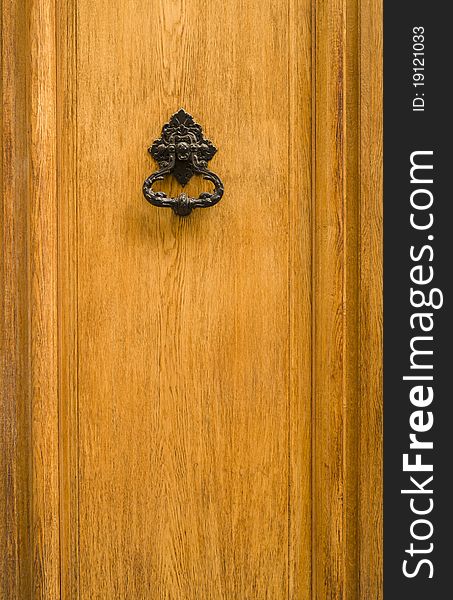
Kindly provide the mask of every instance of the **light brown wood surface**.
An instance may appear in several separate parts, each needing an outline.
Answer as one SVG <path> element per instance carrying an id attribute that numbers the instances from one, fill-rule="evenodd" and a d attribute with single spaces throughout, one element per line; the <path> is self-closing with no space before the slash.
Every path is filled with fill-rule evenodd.
<path id="1" fill-rule="evenodd" d="M 0 547 L 4 562 L 0 580 L 1 600 L 325 600 L 374 600 L 382 598 L 382 248 L 382 0 L 246 0 L 191 0 L 69 0 L 65 2 L 29 1 L 2 4 L 2 286 L 1 508 Z M 223 201 L 184 219 L 144 202 L 141 183 L 156 166 L 146 150 L 170 115 L 182 106 L 193 115 L 219 150 L 210 164 L 226 184 Z M 177 194 L 178 184 L 164 181 L 162 188 Z M 204 183 L 191 182 L 188 189 L 201 189 Z"/>

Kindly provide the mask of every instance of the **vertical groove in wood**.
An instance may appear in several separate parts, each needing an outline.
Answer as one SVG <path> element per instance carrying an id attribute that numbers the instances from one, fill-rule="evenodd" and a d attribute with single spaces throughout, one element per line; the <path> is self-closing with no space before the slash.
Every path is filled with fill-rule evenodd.
<path id="1" fill-rule="evenodd" d="M 311 593 L 311 422 L 311 262 L 312 225 L 311 202 L 312 154 L 311 142 L 312 122 L 310 118 L 312 102 L 312 67 L 311 63 L 313 6 L 311 0 L 289 0 L 289 53 L 288 57 L 289 73 L 289 194 L 290 212 L 289 235 L 289 278 L 288 282 L 290 309 L 289 343 L 290 347 L 289 444 L 289 573 L 288 599 L 309 598 Z"/>
<path id="2" fill-rule="evenodd" d="M 358 443 L 360 460 L 359 527 L 360 551 L 358 577 L 360 600 L 381 600 L 383 596 L 383 360 L 383 119 L 383 0 L 372 0 L 361 4 L 361 43 L 360 50 L 361 72 L 360 80 L 361 108 L 360 172 L 361 206 L 360 233 L 360 299 L 361 343 L 359 356 L 361 377 L 360 386 L 360 431 Z"/>
<path id="3" fill-rule="evenodd" d="M 315 166 L 314 283 L 313 334 L 314 338 L 313 505 L 314 514 L 313 597 L 351 600 L 380 598 L 382 594 L 382 232 L 382 27 L 381 0 L 369 4 L 354 0 L 317 0 L 316 5 L 316 44 L 314 60 L 316 97 L 314 137 Z"/>
<path id="4" fill-rule="evenodd" d="M 344 0 L 343 35 L 344 54 L 343 59 L 344 86 L 343 101 L 344 118 L 343 123 L 344 148 L 343 165 L 344 178 L 343 195 L 344 230 L 343 235 L 343 379 L 343 406 L 344 414 L 343 433 L 344 487 L 343 527 L 344 533 L 343 563 L 344 575 L 344 598 L 348 600 L 359 599 L 358 574 L 360 543 L 358 532 L 359 507 L 358 502 L 359 478 L 359 466 L 358 441 L 360 429 L 358 406 L 361 373 L 358 362 L 358 355 L 361 336 L 359 304 L 360 300 L 359 277 L 360 230 L 360 169 L 359 154 L 360 132 L 360 98 L 359 91 L 360 73 L 359 59 L 360 27 L 359 12 L 360 0 Z"/>
<path id="5" fill-rule="evenodd" d="M 315 138 L 315 175 L 313 268 L 313 373 L 314 379 L 313 418 L 313 513 L 314 525 L 313 598 L 317 600 L 344 600 L 344 494 L 345 490 L 343 446 L 344 442 L 344 302 L 344 115 L 344 54 L 343 23 L 344 13 L 342 0 L 316 0 L 315 64 L 316 80 L 315 101 L 316 105 Z"/>
<path id="6" fill-rule="evenodd" d="M 56 187 L 56 89 L 55 4 L 44 0 L 35 0 L 30 4 L 29 85 L 29 132 L 30 168 L 29 191 L 30 215 L 29 231 L 30 265 L 30 293 L 29 304 L 30 326 L 30 362 L 32 426 L 32 528 L 33 600 L 60 598 L 59 519 L 59 442 L 57 318 L 57 224 Z"/>
<path id="7" fill-rule="evenodd" d="M 58 228 L 58 298 L 60 430 L 59 458 L 60 462 L 60 517 L 61 539 L 60 549 L 61 571 L 61 600 L 75 600 L 79 597 L 78 512 L 78 379 L 77 328 L 77 160 L 77 10 L 75 0 L 58 3 L 56 27 L 57 59 L 57 182 Z"/>
<path id="8" fill-rule="evenodd" d="M 358 260 L 359 252 L 359 167 L 357 146 L 359 138 L 358 51 L 358 24 L 359 6 L 356 0 L 317 0 L 316 5 L 316 24 L 314 61 L 315 77 L 315 104 L 314 146 L 315 160 L 314 189 L 313 292 L 314 299 L 313 320 L 313 372 L 314 376 L 313 463 L 313 599 L 358 600 L 358 448 L 359 423 L 358 418 L 358 394 L 360 373 L 358 368 L 359 326 Z"/>
<path id="9" fill-rule="evenodd" d="M 30 491 L 29 480 L 30 436 L 28 346 L 28 279 L 27 275 L 28 253 L 27 228 L 28 216 L 28 166 L 26 84 L 26 61 L 28 38 L 28 3 L 3 1 L 1 5 L 1 109 L 2 155 L 0 163 L 1 173 L 0 279 L 1 297 L 0 334 L 0 475 L 0 553 L 1 557 L 0 580 L 0 600 L 26 600 L 31 595 L 30 517 L 29 504 Z"/>
<path id="10" fill-rule="evenodd" d="M 310 61 L 311 71 L 311 144 L 312 154 L 310 190 L 311 194 L 310 212 L 311 216 L 310 239 L 311 268 L 310 272 L 311 302 L 310 327 L 311 325 L 310 338 L 311 353 L 310 386 L 311 400 L 310 404 L 311 414 L 310 441 L 311 445 L 310 460 L 310 468 L 311 540 L 310 551 L 311 565 L 310 592 L 309 599 L 314 600 L 315 596 L 317 572 L 315 568 L 317 558 L 316 515 L 314 510 L 315 490 L 314 464 L 316 447 L 315 442 L 315 391 L 316 375 L 314 358 L 315 346 L 315 296 L 315 237 L 316 215 L 315 211 L 316 201 L 316 141 L 317 113 L 316 109 L 317 77 L 316 61 L 317 41 L 317 0 L 311 0 L 312 9 L 311 24 L 312 28 L 311 39 L 312 45 Z"/>

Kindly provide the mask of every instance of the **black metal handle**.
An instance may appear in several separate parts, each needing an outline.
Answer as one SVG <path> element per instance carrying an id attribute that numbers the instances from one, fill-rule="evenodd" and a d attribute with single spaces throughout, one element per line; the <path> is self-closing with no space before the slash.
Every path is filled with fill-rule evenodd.
<path id="1" fill-rule="evenodd" d="M 201 126 L 194 121 L 193 117 L 184 110 L 180 108 L 163 127 L 161 137 L 153 142 L 152 146 L 147 150 L 159 165 L 160 169 L 149 176 L 144 182 L 143 191 L 146 200 L 156 207 L 170 207 L 178 216 L 188 216 L 194 208 L 203 208 L 212 206 L 219 202 L 224 192 L 224 185 L 218 176 L 207 168 L 208 161 L 213 157 L 217 150 L 211 142 L 204 138 Z M 213 193 L 204 192 L 194 199 L 183 192 L 175 198 L 168 197 L 163 191 L 153 191 L 152 187 L 155 182 L 163 179 L 171 173 L 181 185 L 185 186 L 194 174 L 199 174 L 205 179 L 215 184 Z"/>

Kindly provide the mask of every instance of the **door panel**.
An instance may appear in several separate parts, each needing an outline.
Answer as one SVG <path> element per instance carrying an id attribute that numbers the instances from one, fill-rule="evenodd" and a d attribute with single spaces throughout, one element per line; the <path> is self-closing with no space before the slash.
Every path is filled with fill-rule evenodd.
<path id="1" fill-rule="evenodd" d="M 310 77 L 305 78 L 297 104 L 301 119 L 294 126 L 290 112 L 292 41 L 287 33 L 291 14 L 289 3 L 157 2 L 136 1 L 111 7 L 111 2 L 79 2 L 77 7 L 76 118 L 76 237 L 66 250 L 77 258 L 77 436 L 72 441 L 79 459 L 70 487 L 78 484 L 78 573 L 81 598 L 134 597 L 190 598 L 283 597 L 288 596 L 290 537 L 310 521 L 309 484 L 299 490 L 305 515 L 299 509 L 295 526 L 290 524 L 291 413 L 305 412 L 305 429 L 309 424 L 310 396 L 290 394 L 297 377 L 307 384 L 310 378 L 309 361 L 292 373 L 289 362 L 293 344 L 307 350 L 310 334 L 308 293 L 298 305 L 306 327 L 292 334 L 291 303 L 301 284 L 291 276 L 292 260 L 302 241 L 291 236 L 291 226 L 299 231 L 302 214 L 309 223 L 311 155 L 291 161 L 289 156 L 310 139 Z M 226 184 L 225 198 L 212 210 L 199 210 L 185 220 L 146 204 L 141 193 L 142 182 L 155 166 L 145 151 L 169 116 L 181 105 L 193 113 L 220 150 L 212 163 Z M 309 434 L 295 443 L 296 461 L 311 462 Z M 298 262 L 298 275 L 308 281 L 311 262 L 309 251 Z M 290 167 L 304 175 L 300 190 L 291 182 Z M 309 57 L 309 23 L 305 21 L 304 54 Z M 310 560 L 309 544 L 297 562 Z M 73 429 L 72 417 L 63 426 Z"/>
<path id="2" fill-rule="evenodd" d="M 11 150 L 3 158 L 5 279 L 5 314 L 15 315 L 4 342 L 13 368 L 3 369 L 5 466 L 12 482 L 2 490 L 9 525 L 1 530 L 0 546 L 7 549 L 7 567 L 0 581 L 4 599 L 153 600 L 380 599 L 380 446 L 370 449 L 380 434 L 381 249 L 380 58 L 368 48 L 380 48 L 380 27 L 370 28 L 372 15 L 380 23 L 380 2 L 300 0 L 223 1 L 179 0 L 72 0 L 51 4 L 37 1 L 3 7 L 3 26 L 13 66 L 3 92 L 3 128 Z M 226 185 L 221 203 L 183 218 L 144 201 L 141 184 L 157 166 L 146 151 L 172 113 L 182 107 L 190 112 L 219 150 L 210 164 Z M 173 196 L 182 190 L 173 179 L 159 186 Z M 30 167 L 21 171 L 11 169 L 12 160 Z M 201 191 L 211 184 L 195 181 L 189 185 Z M 16 261 L 27 265 L 20 277 Z"/>

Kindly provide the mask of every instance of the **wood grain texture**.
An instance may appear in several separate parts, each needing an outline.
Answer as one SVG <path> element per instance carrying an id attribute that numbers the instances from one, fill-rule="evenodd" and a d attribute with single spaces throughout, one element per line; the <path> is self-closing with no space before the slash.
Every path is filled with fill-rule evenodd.
<path id="1" fill-rule="evenodd" d="M 310 202 L 307 184 L 296 190 L 290 205 L 288 151 L 301 152 L 310 122 L 309 87 L 304 104 L 304 139 L 289 117 L 290 39 L 287 32 L 291 16 L 288 3 L 156 2 L 154 12 L 142 1 L 123 4 L 78 2 L 78 195 L 79 409 L 80 597 L 124 597 L 187 598 L 283 598 L 288 596 L 290 533 L 310 524 L 309 487 L 300 486 L 301 507 L 290 523 L 290 469 L 309 457 L 310 441 L 308 434 L 295 441 L 290 426 L 290 408 L 296 415 L 308 407 L 307 392 L 299 405 L 290 392 L 296 379 L 309 377 L 309 361 L 289 377 L 289 356 L 291 351 L 290 298 L 297 292 L 289 286 L 291 210 L 307 214 Z M 199 211 L 184 221 L 147 205 L 141 197 L 141 182 L 154 166 L 144 152 L 170 114 L 181 105 L 193 113 L 220 150 L 212 166 L 229 185 L 225 199 L 213 210 Z M 309 554 L 297 555 L 298 572 L 309 573 Z M 309 277 L 309 257 L 297 250 L 305 278 Z M 303 304 L 301 317 L 309 324 L 308 304 Z M 298 454 L 292 459 L 288 446 L 293 442 Z M 306 58 L 311 38 L 304 38 Z"/>
<path id="2" fill-rule="evenodd" d="M 380 2 L 368 3 L 318 0 L 316 4 L 316 24 L 314 48 L 315 111 L 314 132 L 314 166 L 313 294 L 314 300 L 313 325 L 313 598 L 382 598 L 382 230 L 382 16 Z"/>
<path id="3" fill-rule="evenodd" d="M 57 81 L 57 105 L 56 120 L 58 133 L 57 144 L 58 256 L 58 299 L 59 387 L 59 471 L 60 499 L 60 560 L 61 600 L 79 599 L 78 587 L 79 575 L 78 561 L 79 541 L 78 515 L 79 511 L 78 496 L 79 487 L 78 472 L 79 467 L 78 456 L 78 338 L 77 315 L 78 304 L 77 289 L 78 268 L 77 255 L 78 240 L 77 235 L 77 164 L 76 159 L 77 101 L 77 0 L 68 0 L 60 4 L 56 15 Z"/>
<path id="4" fill-rule="evenodd" d="M 1 366 L 0 371 L 0 547 L 0 598 L 7 600 L 20 600 L 31 597 L 31 557 L 29 500 L 30 496 L 29 465 L 30 455 L 29 366 L 28 347 L 29 343 L 28 308 L 28 194 L 28 130 L 26 100 L 26 81 L 24 65 L 26 60 L 27 21 L 20 2 L 2 3 L 1 70 L 1 121 L 2 143 L 1 178 L 1 243 L 0 284 L 1 288 L 0 349 Z"/>
<path id="5" fill-rule="evenodd" d="M 383 147 L 383 4 L 382 0 L 363 3 L 360 19 L 361 42 L 360 49 L 360 120 L 361 126 L 360 149 L 360 286 L 360 348 L 359 363 L 360 381 L 359 476 L 359 528 L 358 535 L 360 551 L 358 568 L 359 597 L 367 600 L 383 598 L 383 372 L 383 169 L 382 165 Z"/>
<path id="6" fill-rule="evenodd" d="M 0 490 L 3 519 L 0 536 L 5 565 L 0 577 L 2 599 L 258 599 L 265 598 L 370 600 L 382 597 L 382 129 L 381 0 L 299 0 L 252 2 L 132 0 L 127 3 L 80 0 L 51 3 L 37 0 L 2 5 L 3 264 L 2 467 L 7 474 Z M 187 220 L 145 204 L 140 184 L 155 166 L 145 151 L 165 120 L 180 106 L 191 111 L 220 150 L 211 164 L 226 183 L 226 196 L 216 208 L 197 211 Z M 164 188 L 175 193 L 179 186 L 164 182 Z"/>
<path id="7" fill-rule="evenodd" d="M 349 425 L 356 405 L 356 382 L 350 378 L 351 371 L 357 376 L 355 348 L 358 335 L 356 315 L 357 307 L 355 295 L 350 296 L 350 278 L 356 281 L 356 229 L 348 230 L 348 225 L 355 217 L 357 209 L 357 195 L 350 184 L 350 178 L 356 174 L 348 146 L 348 137 L 356 135 L 357 121 L 349 110 L 349 84 L 348 69 L 353 69 L 354 51 L 349 52 L 348 38 L 350 31 L 346 29 L 346 13 L 343 0 L 316 1 L 316 21 L 314 67 L 315 89 L 314 158 L 315 162 L 314 189 L 313 270 L 313 501 L 313 596 L 318 599 L 341 599 L 357 596 L 350 588 L 349 567 L 355 568 L 355 541 L 356 501 L 354 492 L 357 460 L 349 460 L 356 428 Z"/>
<path id="8" fill-rule="evenodd" d="M 312 365 L 312 248 L 312 170 L 313 165 L 312 132 L 313 119 L 312 110 L 314 103 L 312 80 L 313 10 L 312 3 L 292 0 L 289 4 L 289 161 L 289 201 L 290 205 L 288 286 L 289 294 L 289 373 L 290 381 L 288 418 L 289 422 L 289 526 L 288 557 L 289 567 L 288 598 L 310 598 L 312 589 L 311 546 L 312 542 L 312 391 L 311 387 Z"/>
<path id="9" fill-rule="evenodd" d="M 28 194 L 29 208 L 29 326 L 30 330 L 29 359 L 31 426 L 31 479 L 32 597 L 38 599 L 58 599 L 60 592 L 59 451 L 58 356 L 57 271 L 55 267 L 58 263 L 56 173 L 56 59 L 55 36 L 55 6 L 45 0 L 35 0 L 29 8 L 29 73 L 28 77 L 30 173 Z"/>
<path id="10" fill-rule="evenodd" d="M 4 318 L 8 319 L 2 336 L 4 409 L 2 413 L 7 481 L 4 537 L 6 565 L 2 579 L 2 592 L 5 598 L 59 598 L 60 580 L 59 565 L 58 398 L 56 275 L 57 253 L 55 149 L 56 145 L 55 104 L 55 31 L 54 8 L 50 3 L 38 1 L 31 3 L 3 3 L 2 8 L 2 94 L 3 101 L 2 126 L 4 137 L 3 172 L 3 279 L 5 286 Z"/>

